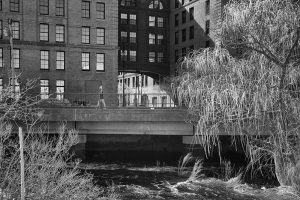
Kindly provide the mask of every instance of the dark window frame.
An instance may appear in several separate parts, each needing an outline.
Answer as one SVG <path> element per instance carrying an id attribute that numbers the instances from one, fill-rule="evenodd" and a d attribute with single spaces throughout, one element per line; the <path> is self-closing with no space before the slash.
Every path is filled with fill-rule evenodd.
<path id="1" fill-rule="evenodd" d="M 49 0 L 39 0 L 39 14 L 42 15 L 49 15 Z"/>
<path id="2" fill-rule="evenodd" d="M 81 52 L 81 70 L 84 71 L 90 71 L 90 70 L 91 58 L 90 60 L 91 57 L 90 52 Z M 83 61 L 83 56 L 84 54 L 88 55 L 88 61 Z M 85 63 L 88 63 L 88 69 L 85 69 L 83 64 Z"/>
<path id="3" fill-rule="evenodd" d="M 55 12 L 56 16 L 65 16 L 65 0 L 56 0 L 55 7 Z"/>
<path id="4" fill-rule="evenodd" d="M 66 56 L 65 55 L 65 51 L 56 51 L 56 70 L 65 70 L 65 60 Z M 63 60 L 59 59 L 58 61 L 58 53 L 64 53 L 62 54 L 63 56 Z M 58 66 L 61 66 L 57 64 L 62 63 L 63 63 L 63 68 L 58 68 Z"/>
<path id="5" fill-rule="evenodd" d="M 9 4 L 10 10 L 10 12 L 20 12 L 20 0 L 10 0 Z"/>
<path id="6" fill-rule="evenodd" d="M 49 70 L 50 68 L 50 51 L 48 50 L 40 50 L 40 70 Z M 43 56 L 42 58 L 42 52 L 47 52 L 48 56 L 47 54 L 47 58 L 46 60 Z M 46 65 L 43 65 L 43 61 L 47 61 L 47 68 L 41 67 L 44 66 Z"/>
<path id="7" fill-rule="evenodd" d="M 99 45 L 105 45 L 105 35 L 106 31 L 105 33 L 105 28 L 102 28 L 98 27 L 97 29 L 96 27 L 96 44 Z M 103 34 L 103 35 L 101 34 L 102 32 Z M 104 42 L 101 42 L 102 41 Z"/>
<path id="8" fill-rule="evenodd" d="M 39 28 L 39 37 L 40 35 L 39 40 L 41 42 L 49 42 L 49 24 L 47 23 L 40 23 Z M 47 36 L 47 39 L 45 40 L 41 38 L 45 36 L 42 36 L 42 34 L 43 34 L 47 34 L 46 38 Z M 47 28 L 47 32 L 44 32 L 44 29 L 42 29 L 42 26 L 46 26 Z"/>
<path id="9" fill-rule="evenodd" d="M 89 19 L 91 15 L 90 2 L 91 1 L 82 1 L 81 6 L 81 17 L 84 18 Z"/>
<path id="10" fill-rule="evenodd" d="M 101 2 L 96 2 L 96 19 L 99 20 L 104 20 L 105 18 L 105 3 Z"/>
<path id="11" fill-rule="evenodd" d="M 99 72 L 105 72 L 105 53 L 97 53 L 96 56 L 96 71 Z M 103 62 L 98 62 L 98 55 L 102 55 L 103 57 Z M 101 69 L 98 69 L 98 63 L 101 64 L 103 64 L 103 69 L 99 70 Z"/>
<path id="12" fill-rule="evenodd" d="M 61 24 L 57 24 L 56 26 L 55 35 L 55 39 L 57 43 L 65 43 L 65 34 L 66 36 L 65 31 L 65 25 Z M 61 33 L 57 33 L 57 27 L 63 27 L 62 31 L 63 29 L 63 33 L 61 35 Z M 57 41 L 57 39 L 58 37 L 56 36 L 59 36 L 62 35 L 63 40 L 64 41 Z"/>

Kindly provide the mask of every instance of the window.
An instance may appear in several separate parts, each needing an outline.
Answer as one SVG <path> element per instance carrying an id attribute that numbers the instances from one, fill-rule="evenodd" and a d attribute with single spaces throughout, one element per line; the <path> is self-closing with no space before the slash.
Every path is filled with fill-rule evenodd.
<path id="1" fill-rule="evenodd" d="M 40 68 L 43 69 L 49 69 L 49 51 L 47 50 L 41 50 L 40 53 L 40 60 L 41 64 Z"/>
<path id="2" fill-rule="evenodd" d="M 82 14 L 82 18 L 90 18 L 90 2 L 88 1 L 82 1 L 81 12 Z"/>
<path id="3" fill-rule="evenodd" d="M 155 52 L 149 52 L 149 61 L 150 63 L 154 63 L 155 61 Z"/>
<path id="4" fill-rule="evenodd" d="M 205 11 L 206 15 L 209 15 L 210 13 L 210 0 L 206 0 L 205 5 Z"/>
<path id="5" fill-rule="evenodd" d="M 130 32 L 130 43 L 136 43 L 136 32 Z"/>
<path id="6" fill-rule="evenodd" d="M 10 7 L 10 11 L 13 12 L 19 12 L 20 10 L 20 0 L 10 0 L 10 5 L 9 3 Z"/>
<path id="7" fill-rule="evenodd" d="M 194 26 L 191 26 L 189 29 L 189 39 L 194 39 Z"/>
<path id="8" fill-rule="evenodd" d="M 208 40 L 206 40 L 205 44 L 205 48 L 211 47 L 210 46 L 210 41 Z"/>
<path id="9" fill-rule="evenodd" d="M 135 25 L 136 23 L 136 15 L 134 14 L 130 14 L 130 23 L 131 25 Z"/>
<path id="10" fill-rule="evenodd" d="M 179 40 L 179 32 L 177 30 L 175 33 L 175 44 L 178 44 Z"/>
<path id="11" fill-rule="evenodd" d="M 65 0 L 56 0 L 56 16 L 64 16 L 65 8 Z"/>
<path id="12" fill-rule="evenodd" d="M 205 33 L 208 34 L 209 34 L 210 30 L 210 22 L 208 19 L 206 22 Z"/>
<path id="13" fill-rule="evenodd" d="M 56 96 L 57 100 L 62 100 L 64 99 L 65 85 L 65 81 L 63 80 L 56 80 Z"/>
<path id="14" fill-rule="evenodd" d="M 13 64 L 14 68 L 19 69 L 20 67 L 20 49 L 13 49 Z"/>
<path id="15" fill-rule="evenodd" d="M 121 24 L 127 24 L 127 18 L 128 20 L 127 15 L 128 14 L 122 13 L 121 13 Z"/>
<path id="16" fill-rule="evenodd" d="M 155 17 L 153 16 L 149 16 L 149 26 L 151 27 L 155 27 Z"/>
<path id="17" fill-rule="evenodd" d="M 120 2 L 121 6 L 131 6 L 135 7 L 136 5 L 136 0 L 121 0 L 121 4 Z"/>
<path id="18" fill-rule="evenodd" d="M 123 50 L 122 52 L 121 50 L 121 60 L 123 61 L 127 61 L 127 57 L 128 55 L 127 50 Z"/>
<path id="19" fill-rule="evenodd" d="M 182 48 L 182 57 L 185 57 L 186 55 L 186 48 L 184 48 L 186 47 Z"/>
<path id="20" fill-rule="evenodd" d="M 40 41 L 49 41 L 49 25 L 47 24 L 40 24 Z"/>
<path id="21" fill-rule="evenodd" d="M 164 27 L 164 19 L 162 17 L 158 17 L 157 20 L 157 26 L 161 28 L 162 27 Z"/>
<path id="22" fill-rule="evenodd" d="M 90 27 L 82 27 L 82 43 L 85 44 L 89 44 L 90 42 Z"/>
<path id="23" fill-rule="evenodd" d="M 155 34 L 150 33 L 149 36 L 149 44 L 155 44 Z"/>
<path id="24" fill-rule="evenodd" d="M 194 21 L 194 7 L 191 7 L 189 10 L 189 16 L 191 17 L 189 17 L 191 22 L 193 19 Z"/>
<path id="25" fill-rule="evenodd" d="M 2 20 L 0 20 L 0 40 L 3 36 L 3 31 Z"/>
<path id="26" fill-rule="evenodd" d="M 161 105 L 162 107 L 166 107 L 167 105 L 167 97 L 166 96 L 162 96 L 161 99 Z"/>
<path id="27" fill-rule="evenodd" d="M 136 51 L 129 51 L 130 57 L 130 61 L 135 62 L 136 60 Z"/>
<path id="28" fill-rule="evenodd" d="M 179 24 L 179 14 L 175 14 L 175 19 L 174 17 L 175 21 L 175 26 L 178 26 Z"/>
<path id="29" fill-rule="evenodd" d="M 99 53 L 96 55 L 97 57 L 96 70 L 99 71 L 105 71 L 105 54 L 103 53 Z"/>
<path id="30" fill-rule="evenodd" d="M 155 0 L 151 1 L 149 5 L 149 9 L 157 9 L 162 10 L 163 9 L 163 5 L 161 1 L 159 0 Z"/>
<path id="31" fill-rule="evenodd" d="M 121 31 L 121 42 L 126 42 L 127 44 L 128 38 L 127 40 L 128 35 L 127 32 L 123 31 Z"/>
<path id="32" fill-rule="evenodd" d="M 89 67 L 90 63 L 90 54 L 88 53 L 82 53 L 82 70 L 90 70 L 90 65 Z"/>
<path id="33" fill-rule="evenodd" d="M 0 68 L 3 68 L 3 48 L 0 48 Z"/>
<path id="34" fill-rule="evenodd" d="M 178 8 L 179 6 L 179 0 L 175 0 L 175 8 Z"/>
<path id="35" fill-rule="evenodd" d="M 186 29 L 183 29 L 182 32 L 182 42 L 185 42 L 186 40 Z"/>
<path id="36" fill-rule="evenodd" d="M 96 33 L 96 43 L 102 45 L 106 44 L 105 43 L 105 29 L 103 28 L 97 28 Z"/>
<path id="37" fill-rule="evenodd" d="M 57 51 L 56 54 L 56 69 L 59 70 L 64 70 L 65 68 L 64 63 L 65 65 L 65 52 L 61 51 Z"/>
<path id="38" fill-rule="evenodd" d="M 157 43 L 158 45 L 162 45 L 163 44 L 164 36 L 160 34 L 158 34 L 157 37 Z"/>
<path id="39" fill-rule="evenodd" d="M 157 107 L 157 97 L 152 97 L 152 105 L 153 107 Z M 154 83 L 154 85 L 155 85 L 155 84 Z"/>
<path id="40" fill-rule="evenodd" d="M 175 62 L 176 64 L 179 58 L 179 51 L 177 50 L 175 50 Z"/>
<path id="41" fill-rule="evenodd" d="M 184 11 L 186 10 L 182 11 L 182 24 L 186 23 L 186 11 Z"/>
<path id="42" fill-rule="evenodd" d="M 97 2 L 96 5 L 96 19 L 105 19 L 105 5 L 106 4 L 102 3 Z"/>
<path id="43" fill-rule="evenodd" d="M 48 99 L 49 97 L 49 80 L 40 80 L 40 91 L 41 99 Z"/>
<path id="44" fill-rule="evenodd" d="M 64 34 L 65 29 L 64 25 L 56 25 L 56 42 L 60 42 L 63 43 L 65 39 L 64 40 L 65 36 L 65 32 Z"/>
<path id="45" fill-rule="evenodd" d="M 39 3 L 40 14 L 43 15 L 48 15 L 49 13 L 49 0 L 40 0 Z"/>
<path id="46" fill-rule="evenodd" d="M 20 22 L 16 21 L 14 21 L 13 20 L 12 25 L 13 39 L 20 39 Z"/>
<path id="47" fill-rule="evenodd" d="M 163 52 L 158 52 L 157 55 L 157 62 L 161 63 L 164 62 L 164 57 Z"/>
<path id="48" fill-rule="evenodd" d="M 136 81 L 135 77 L 132 77 L 132 84 L 135 89 L 136 86 Z"/>

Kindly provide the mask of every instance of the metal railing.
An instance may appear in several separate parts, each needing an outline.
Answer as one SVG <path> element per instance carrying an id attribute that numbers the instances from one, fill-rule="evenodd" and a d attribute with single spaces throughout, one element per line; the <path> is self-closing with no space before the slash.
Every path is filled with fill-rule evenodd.
<path id="1" fill-rule="evenodd" d="M 129 93 L 131 94 L 107 93 L 103 93 L 103 97 L 105 104 L 105 108 L 119 108 L 123 107 L 128 108 L 151 108 L 149 109 L 158 108 L 178 108 L 173 97 L 167 94 L 155 93 L 135 94 Z M 100 97 L 99 93 L 57 93 L 51 94 L 44 93 L 40 94 L 35 94 L 41 101 L 39 105 L 42 107 L 89 107 L 93 108 L 98 107 L 103 108 L 104 106 L 100 100 L 98 104 Z"/>

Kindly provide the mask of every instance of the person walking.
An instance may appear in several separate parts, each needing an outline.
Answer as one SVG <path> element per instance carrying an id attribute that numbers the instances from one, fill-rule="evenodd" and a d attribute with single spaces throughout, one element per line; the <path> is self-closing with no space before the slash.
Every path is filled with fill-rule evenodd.
<path id="1" fill-rule="evenodd" d="M 105 110 L 106 106 L 103 93 L 103 88 L 101 84 L 99 87 L 98 96 L 98 98 L 97 109 L 101 108 L 101 104 L 102 104 L 102 108 L 104 108 Z"/>

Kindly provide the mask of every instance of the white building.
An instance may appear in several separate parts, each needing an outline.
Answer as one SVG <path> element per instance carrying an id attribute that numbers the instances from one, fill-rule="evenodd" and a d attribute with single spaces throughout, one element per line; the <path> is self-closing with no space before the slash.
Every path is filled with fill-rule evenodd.
<path id="1" fill-rule="evenodd" d="M 119 73 L 118 80 L 118 93 L 120 94 L 119 98 L 120 106 L 124 105 L 123 104 L 123 79 L 124 77 L 124 94 L 125 106 L 158 107 L 176 107 L 173 100 L 168 92 L 164 90 L 162 90 L 159 84 L 159 80 L 156 80 L 148 76 L 134 73 L 125 73 L 123 77 L 123 73 Z"/>

